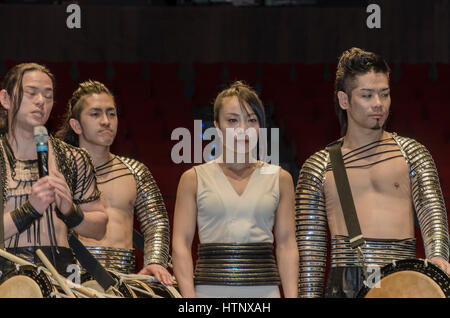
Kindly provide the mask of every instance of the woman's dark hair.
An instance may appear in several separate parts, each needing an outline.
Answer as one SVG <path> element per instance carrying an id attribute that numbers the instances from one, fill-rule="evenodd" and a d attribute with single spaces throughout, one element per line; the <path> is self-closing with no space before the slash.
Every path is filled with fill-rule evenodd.
<path id="1" fill-rule="evenodd" d="M 80 83 L 77 89 L 73 94 L 67 105 L 67 108 L 62 125 L 60 127 L 56 133 L 56 137 L 61 139 L 67 143 L 77 147 L 79 146 L 79 137 L 73 130 L 69 123 L 71 118 L 73 118 L 79 121 L 84 105 L 85 98 L 90 96 L 94 94 L 98 94 L 105 93 L 109 95 L 114 99 L 114 97 L 110 90 L 103 84 L 97 81 L 90 80 Z"/>
<path id="2" fill-rule="evenodd" d="M 256 92 L 252 88 L 241 81 L 236 81 L 230 85 L 230 86 L 219 93 L 214 102 L 214 120 L 219 123 L 219 114 L 222 107 L 222 103 L 224 98 L 236 96 L 238 99 L 241 106 L 245 109 L 244 105 L 243 107 L 244 102 L 250 106 L 250 107 L 256 115 L 259 123 L 260 128 L 265 128 L 265 114 L 264 107 Z"/>
<path id="3" fill-rule="evenodd" d="M 341 128 L 341 136 L 345 135 L 348 125 L 347 112 L 340 107 L 337 92 L 342 91 L 348 95 L 349 101 L 351 100 L 351 93 L 354 88 L 354 81 L 357 75 L 362 75 L 372 71 L 376 73 L 385 73 L 389 79 L 391 70 L 385 60 L 380 56 L 374 53 L 363 50 L 359 48 L 354 47 L 345 51 L 344 51 L 340 57 L 337 67 L 335 83 L 335 108 Z"/>
<path id="4" fill-rule="evenodd" d="M 11 122 L 8 126 L 8 112 L 5 108 L 1 107 L 0 112 L 0 133 L 4 134 L 8 132 L 10 126 L 11 128 L 11 134 L 15 134 L 14 133 L 14 128 L 17 114 L 21 105 L 23 97 L 23 78 L 25 73 L 34 71 L 38 71 L 46 74 L 51 79 L 53 88 L 53 97 L 54 99 L 55 83 L 55 79 L 52 73 L 45 66 L 35 63 L 22 63 L 16 65 L 8 71 L 3 80 L 1 88 L 6 90 L 10 98 L 12 108 L 8 111 L 12 111 L 11 118 Z M 10 136 L 14 139 L 14 135 Z"/>

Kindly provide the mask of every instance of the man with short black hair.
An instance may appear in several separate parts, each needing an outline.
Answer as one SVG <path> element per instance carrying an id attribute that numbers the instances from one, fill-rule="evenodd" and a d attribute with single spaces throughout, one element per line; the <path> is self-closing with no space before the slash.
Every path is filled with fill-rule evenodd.
<path id="1" fill-rule="evenodd" d="M 356 48 L 352 48 L 341 55 L 337 69 L 335 85 L 335 103 L 343 137 L 307 159 L 300 172 L 296 192 L 297 241 L 300 255 L 300 275 L 299 292 L 301 297 L 322 297 L 327 251 L 327 224 L 331 235 L 331 268 L 326 289 L 326 297 L 355 297 L 363 286 L 364 277 L 367 266 L 383 266 L 393 261 L 416 257 L 416 244 L 414 236 L 414 221 L 417 216 L 424 242 L 426 257 L 449 275 L 449 241 L 447 215 L 436 169 L 432 157 L 425 147 L 413 139 L 402 137 L 384 130 L 391 103 L 389 80 L 390 70 L 387 64 L 379 55 Z M 362 234 L 351 238 L 342 207 L 344 194 L 348 192 L 353 201 Z M 341 182 L 336 182 L 334 168 L 330 161 L 332 149 L 340 149 L 351 192 L 345 190 Z M 352 209 L 345 209 L 345 215 Z"/>

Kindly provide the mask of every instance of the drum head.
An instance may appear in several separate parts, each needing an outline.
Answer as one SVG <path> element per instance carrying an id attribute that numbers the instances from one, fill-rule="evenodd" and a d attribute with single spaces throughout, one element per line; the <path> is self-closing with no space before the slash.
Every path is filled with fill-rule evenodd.
<path id="1" fill-rule="evenodd" d="M 425 264 L 424 260 L 416 259 L 398 261 L 394 264 L 389 264 L 381 269 L 381 279 L 379 283 L 379 288 L 375 287 L 371 288 L 364 286 L 357 297 L 374 298 L 443 298 L 450 297 L 450 278 L 442 271 L 437 267 L 430 263 Z"/>
<path id="2" fill-rule="evenodd" d="M 401 271 L 387 276 L 381 279 L 380 284 L 380 288 L 373 288 L 369 290 L 365 297 L 368 298 L 445 298 L 445 295 L 439 285 L 426 275 L 415 271 Z"/>
<path id="3" fill-rule="evenodd" d="M 24 265 L 7 273 L 0 279 L 0 297 L 9 298 L 48 298 L 52 296 L 52 292 L 57 291 L 50 280 L 44 272 L 38 272 L 36 266 Z"/>
<path id="4" fill-rule="evenodd" d="M 97 291 L 101 293 L 105 293 L 104 289 L 99 285 L 97 281 L 93 280 L 90 280 L 86 281 L 81 284 L 82 286 L 90 288 Z"/>
<path id="5" fill-rule="evenodd" d="M 17 275 L 11 278 L 10 278 L 3 283 L 0 287 L 0 298 L 43 298 L 43 295 L 39 286 L 33 279 L 27 276 L 21 275 Z"/>

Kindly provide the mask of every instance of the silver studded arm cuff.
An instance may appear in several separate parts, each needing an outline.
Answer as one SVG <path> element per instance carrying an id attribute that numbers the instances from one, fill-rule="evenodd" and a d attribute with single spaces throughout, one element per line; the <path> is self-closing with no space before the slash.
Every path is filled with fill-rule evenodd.
<path id="1" fill-rule="evenodd" d="M 324 278 L 326 265 L 327 247 L 327 221 L 325 201 L 323 186 L 324 177 L 329 154 L 325 151 L 321 151 L 308 158 L 301 169 L 296 189 L 296 235 L 300 258 L 299 279 L 299 297 L 323 297 Z"/>
<path id="2" fill-rule="evenodd" d="M 437 172 L 434 162 L 430 153 L 421 143 L 409 138 L 396 137 L 406 158 L 410 165 L 410 170 L 413 202 L 419 223 L 424 244 L 426 258 L 441 257 L 447 261 L 449 257 L 449 238 L 447 214 Z"/>
<path id="3" fill-rule="evenodd" d="M 144 248 L 144 266 L 152 264 L 158 264 L 164 267 L 168 267 L 169 251 L 169 220 L 163 199 L 160 191 L 153 177 L 147 167 L 143 164 L 135 160 L 129 159 L 123 162 L 131 168 L 137 184 L 137 195 L 135 203 L 135 210 L 136 216 L 143 234 L 145 243 Z"/>

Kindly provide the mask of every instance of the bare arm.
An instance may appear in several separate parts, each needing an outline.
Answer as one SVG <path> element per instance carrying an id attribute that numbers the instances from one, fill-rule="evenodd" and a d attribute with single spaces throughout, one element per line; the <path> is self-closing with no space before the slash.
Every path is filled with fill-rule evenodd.
<path id="1" fill-rule="evenodd" d="M 16 226 L 11 217 L 10 213 L 5 213 L 3 217 L 4 227 L 4 239 L 5 241 L 10 238 L 14 235 L 18 233 L 18 230 Z"/>
<path id="2" fill-rule="evenodd" d="M 193 278 L 193 263 L 191 250 L 193 238 L 195 234 L 197 213 L 196 195 L 197 189 L 197 176 L 193 167 L 182 175 L 178 186 L 175 206 L 173 235 L 172 248 L 173 268 L 181 293 L 183 297 L 196 297 Z"/>
<path id="3" fill-rule="evenodd" d="M 73 200 L 69 189 L 62 175 L 56 171 L 52 171 L 52 176 L 48 176 L 40 179 L 32 187 L 28 202 L 15 210 L 8 213 L 4 214 L 4 218 L 5 240 L 19 232 L 17 225 L 19 224 L 21 228 L 20 233 L 24 230 L 24 219 L 20 222 L 12 217 L 12 213 L 19 209 L 23 209 L 28 203 L 41 217 L 51 202 L 55 202 L 57 207 L 67 216 L 71 213 L 72 204 Z M 107 217 L 103 207 L 99 200 L 79 205 L 84 214 L 82 222 L 74 228 L 78 232 L 83 235 L 91 231 L 100 238 L 102 238 L 106 227 Z M 29 222 L 25 222 L 29 226 Z"/>
<path id="4" fill-rule="evenodd" d="M 86 194 L 85 200 L 83 197 L 79 198 L 72 197 L 71 191 L 66 183 L 63 175 L 57 169 L 53 169 L 49 171 L 51 175 L 50 182 L 55 188 L 55 203 L 59 210 L 66 216 L 71 214 L 72 202 L 80 207 L 83 213 L 83 218 L 81 222 L 73 228 L 75 232 L 85 237 L 101 240 L 105 234 L 106 230 L 106 226 L 108 219 L 105 209 L 100 199 L 96 185 L 95 177 L 91 185 L 91 189 L 85 194 L 90 193 L 90 198 Z"/>
<path id="5" fill-rule="evenodd" d="M 276 256 L 283 289 L 285 297 L 290 298 L 296 298 L 298 294 L 297 286 L 298 282 L 299 254 L 296 244 L 295 233 L 295 205 L 293 181 L 291 175 L 281 168 L 279 184 L 280 192 L 280 198 L 278 208 L 276 214 L 274 233 L 276 242 Z"/>
<path id="6" fill-rule="evenodd" d="M 55 154 L 49 157 L 49 172 L 54 181 L 51 183 L 55 188 L 55 202 L 60 212 L 66 216 L 70 213 L 72 203 L 79 206 L 83 213 L 83 220 L 77 225 L 73 227 L 74 231 L 85 237 L 100 240 L 105 236 L 108 217 L 104 208 L 97 185 L 95 168 L 89 155 L 85 149 L 71 147 L 51 138 L 52 143 L 51 151 Z M 65 163 L 69 162 L 71 166 L 69 170 L 75 174 L 71 175 L 68 171 L 68 167 L 62 161 L 63 155 L 67 158 Z M 55 143 L 61 143 L 56 148 Z M 59 158 L 58 165 L 55 159 Z M 66 170 L 66 174 L 60 172 Z"/>
<path id="7" fill-rule="evenodd" d="M 49 177 L 45 177 L 38 180 L 31 188 L 31 192 L 29 196 L 28 202 L 14 210 L 3 214 L 4 228 L 4 235 L 5 241 L 20 231 L 22 231 L 30 225 L 33 220 L 41 217 L 44 212 L 55 199 L 55 189 L 50 185 Z M 20 211 L 24 212 L 24 208 L 28 203 L 38 213 L 31 217 L 34 214 L 30 214 L 28 209 L 27 217 L 24 218 L 23 212 L 21 217 L 14 213 Z M 21 229 L 17 228 L 18 224 Z M 28 219 L 28 221 L 24 220 Z"/>
<path id="8" fill-rule="evenodd" d="M 106 227 L 108 220 L 106 212 L 102 203 L 100 199 L 88 203 L 84 203 L 79 205 L 82 210 L 84 214 L 83 221 L 77 226 L 73 228 L 74 230 L 82 236 L 92 238 L 99 240 L 103 239 L 106 231 Z"/>

